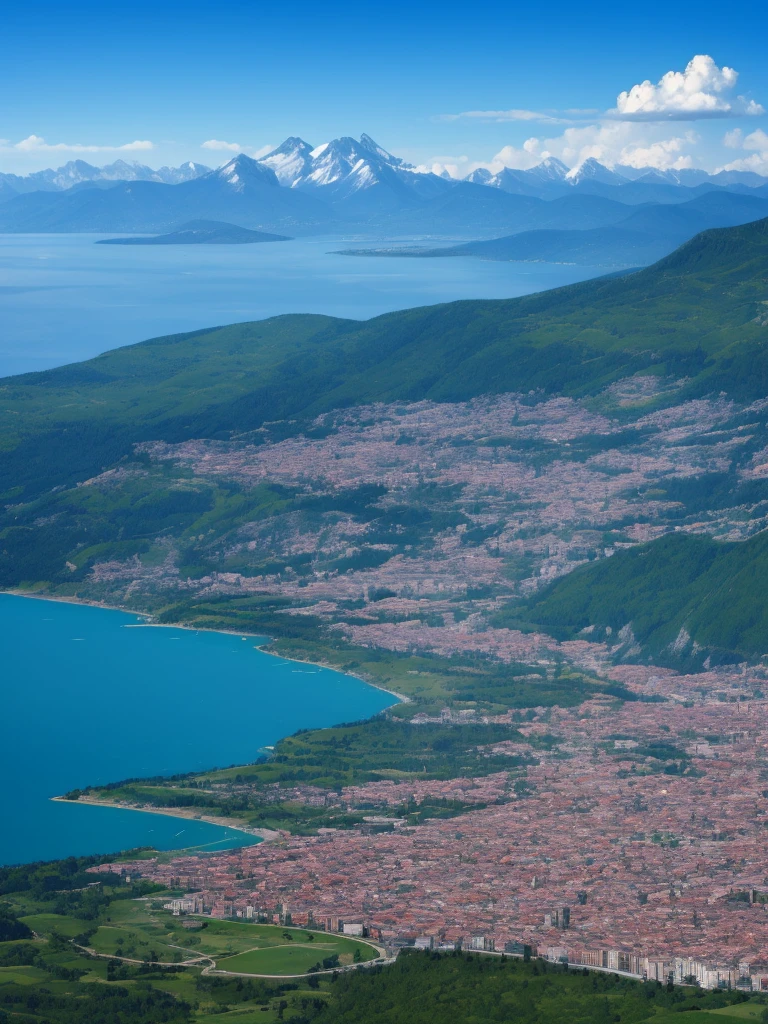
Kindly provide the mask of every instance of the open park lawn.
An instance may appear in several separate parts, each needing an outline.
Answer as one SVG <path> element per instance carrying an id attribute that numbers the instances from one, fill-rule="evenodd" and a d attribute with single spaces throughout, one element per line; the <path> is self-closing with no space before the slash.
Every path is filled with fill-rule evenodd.
<path id="1" fill-rule="evenodd" d="M 175 917 L 167 911 L 158 908 L 159 901 L 124 901 L 112 904 L 108 918 L 100 923 L 88 944 L 95 952 L 120 956 L 130 959 L 178 963 L 200 957 L 215 959 L 217 969 L 240 973 L 292 975 L 304 973 L 327 958 L 337 955 L 339 967 L 358 961 L 374 960 L 378 954 L 375 948 L 364 941 L 328 933 L 242 921 L 223 921 L 200 918 Z M 202 925 L 196 928 L 184 927 L 185 923 Z"/>

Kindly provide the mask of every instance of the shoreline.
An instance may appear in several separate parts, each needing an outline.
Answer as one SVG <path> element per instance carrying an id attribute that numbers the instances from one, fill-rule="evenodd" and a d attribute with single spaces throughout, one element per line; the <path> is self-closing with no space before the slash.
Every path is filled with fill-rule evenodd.
<path id="1" fill-rule="evenodd" d="M 171 623 L 158 623 L 151 621 L 154 617 L 151 613 L 79 598 L 11 590 L 2 590 L 0 594 L 5 594 L 9 596 L 27 598 L 116 611 L 131 615 L 144 616 L 149 622 L 130 624 L 127 628 L 163 628 L 178 629 L 194 632 L 208 632 L 259 640 L 264 634 L 251 634 L 246 631 L 236 631 L 224 629 L 215 629 Z M 327 662 L 320 662 L 288 657 L 277 652 L 265 650 L 269 644 L 279 641 L 280 637 L 265 637 L 263 643 L 254 645 L 261 653 L 299 664 L 305 664 L 334 671 L 395 697 L 398 702 L 405 704 L 413 703 L 413 698 L 388 688 L 372 680 L 341 669 Z"/>
<path id="2" fill-rule="evenodd" d="M 203 814 L 197 814 L 193 810 L 185 808 L 169 808 L 145 807 L 108 801 L 86 796 L 81 797 L 76 800 L 72 800 L 60 795 L 48 798 L 54 802 L 75 805 L 86 805 L 104 807 L 113 809 L 139 812 L 192 821 L 203 821 L 219 827 L 231 829 L 258 839 L 262 842 L 268 842 L 277 840 L 283 836 L 281 832 L 264 828 L 252 828 L 243 824 L 239 819 L 233 819 Z M 174 851 L 157 851 L 161 852 L 176 852 Z"/>
<path id="3" fill-rule="evenodd" d="M 144 617 L 146 622 L 130 624 L 130 628 L 162 628 L 181 629 L 193 632 L 209 632 L 241 637 L 245 636 L 255 641 L 254 648 L 263 654 L 282 659 L 284 662 L 307 665 L 330 670 L 395 697 L 391 708 L 397 703 L 411 704 L 413 699 L 370 680 L 342 670 L 326 662 L 287 657 L 278 652 L 265 649 L 277 638 L 239 631 L 218 630 L 168 623 L 156 623 L 151 621 L 153 616 L 149 613 L 76 598 L 8 590 L 0 592 L 9 596 L 35 599 L 39 601 L 51 601 L 84 607 L 99 608 Z M 197 814 L 193 809 L 145 807 L 118 803 L 85 796 L 73 801 L 59 795 L 48 798 L 55 802 L 95 806 L 153 814 L 190 821 L 203 821 L 218 827 L 231 829 L 256 839 L 260 842 L 270 842 L 281 838 L 281 833 L 270 829 L 250 828 L 237 819 L 223 818 L 215 815 Z"/>

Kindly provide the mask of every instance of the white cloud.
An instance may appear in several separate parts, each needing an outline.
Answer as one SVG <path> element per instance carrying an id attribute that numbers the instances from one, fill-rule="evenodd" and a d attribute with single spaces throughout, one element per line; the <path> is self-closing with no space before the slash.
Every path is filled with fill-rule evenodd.
<path id="1" fill-rule="evenodd" d="M 730 162 L 717 169 L 722 170 L 751 171 L 768 177 L 768 135 L 763 129 L 759 129 L 746 136 L 743 140 L 733 138 L 729 144 L 734 148 L 739 148 L 738 143 L 741 142 L 741 149 L 750 153 L 750 155 Z"/>
<path id="2" fill-rule="evenodd" d="M 682 154 L 681 150 L 688 140 L 677 137 L 652 143 L 647 146 L 625 147 L 619 156 L 617 163 L 635 168 L 641 168 L 648 167 L 660 170 L 672 169 L 676 170 L 693 167 L 693 158 L 688 154 Z"/>
<path id="3" fill-rule="evenodd" d="M 763 114 L 765 110 L 762 106 L 742 96 L 728 98 L 737 83 L 738 73 L 725 65 L 720 69 L 709 55 L 695 55 L 682 72 L 669 71 L 655 84 L 646 80 L 619 94 L 615 110 L 608 115 L 628 120 L 681 120 Z"/>
<path id="4" fill-rule="evenodd" d="M 434 120 L 441 121 L 455 121 L 461 119 L 479 120 L 499 123 L 514 122 L 537 121 L 547 123 L 568 123 L 567 120 L 545 113 L 521 109 L 512 109 L 508 110 L 481 110 L 467 111 L 459 113 L 438 115 Z"/>
<path id="5" fill-rule="evenodd" d="M 521 148 L 508 145 L 502 148 L 491 160 L 489 168 L 495 173 L 506 167 L 513 169 L 525 170 L 535 166 L 551 154 L 547 148 L 543 148 L 540 140 L 532 136 L 524 142 Z"/>
<path id="6" fill-rule="evenodd" d="M 256 150 L 251 153 L 252 158 L 257 160 L 262 158 L 270 153 L 275 149 L 274 145 L 268 144 L 270 145 L 265 145 Z"/>
<path id="7" fill-rule="evenodd" d="M 201 148 L 216 151 L 229 151 L 237 153 L 240 152 L 242 147 L 237 143 L 232 143 L 215 139 L 211 139 L 201 143 Z"/>
<path id="8" fill-rule="evenodd" d="M 505 167 L 522 170 L 530 169 L 550 156 L 557 157 L 570 167 L 577 167 L 588 158 L 594 158 L 606 166 L 626 165 L 638 168 L 679 169 L 694 167 L 694 160 L 690 151 L 700 139 L 694 131 L 671 137 L 664 137 L 662 128 L 657 125 L 611 121 L 602 123 L 568 128 L 561 135 L 549 138 L 530 137 L 519 147 L 507 144 L 487 162 L 472 163 L 454 170 L 450 167 L 439 169 L 448 169 L 452 176 L 464 176 L 480 166 L 496 173 Z"/>
<path id="9" fill-rule="evenodd" d="M 742 145 L 745 150 L 755 150 L 765 152 L 768 148 L 768 134 L 760 128 L 745 137 Z"/>
<path id="10" fill-rule="evenodd" d="M 696 133 L 688 132 L 681 136 L 659 137 L 659 127 L 621 122 L 606 122 L 601 124 L 567 129 L 560 138 L 544 140 L 546 147 L 570 166 L 577 166 L 592 157 L 610 168 L 618 164 L 636 167 L 652 167 L 658 169 L 680 169 L 694 166 L 693 158 L 687 151 L 699 141 Z"/>
<path id="11" fill-rule="evenodd" d="M 743 135 L 741 128 L 737 128 L 725 133 L 723 139 L 723 143 L 726 147 L 736 149 L 741 148 Z"/>
<path id="12" fill-rule="evenodd" d="M 55 152 L 62 153 L 92 153 L 131 152 L 152 150 L 154 146 L 151 141 L 143 140 L 138 140 L 118 146 L 90 145 L 64 143 L 48 144 L 44 138 L 35 135 L 31 135 L 15 144 L 5 140 L 0 140 L 0 148 L 30 154 Z"/>
<path id="13" fill-rule="evenodd" d="M 447 174 L 456 179 L 464 178 L 475 170 L 482 168 L 496 174 L 506 167 L 514 169 L 530 169 L 551 154 L 541 148 L 540 139 L 530 138 L 519 148 L 509 145 L 504 147 L 489 161 L 471 161 L 467 155 L 455 156 L 435 156 L 429 163 L 416 167 L 417 171 L 434 173 L 438 175 Z"/>

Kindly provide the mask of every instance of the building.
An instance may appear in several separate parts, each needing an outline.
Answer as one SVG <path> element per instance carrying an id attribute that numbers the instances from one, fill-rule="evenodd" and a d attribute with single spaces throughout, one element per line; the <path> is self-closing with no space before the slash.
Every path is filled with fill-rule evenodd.
<path id="1" fill-rule="evenodd" d="M 564 930 L 570 927 L 570 907 L 561 907 L 544 914 L 544 923 L 545 927 L 556 928 Z"/>

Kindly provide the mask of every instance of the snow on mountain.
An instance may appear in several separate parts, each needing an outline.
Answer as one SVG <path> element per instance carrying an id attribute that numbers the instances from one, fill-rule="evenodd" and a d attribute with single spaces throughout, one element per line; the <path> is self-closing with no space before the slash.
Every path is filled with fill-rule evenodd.
<path id="1" fill-rule="evenodd" d="M 384 162 L 371 151 L 362 146 L 351 137 L 343 137 L 317 147 L 310 152 L 311 165 L 303 180 L 296 184 L 319 187 L 337 184 L 354 173 L 360 183 L 367 182 L 368 187 L 375 182 L 376 172 Z M 363 175 L 364 170 L 369 173 Z"/>
<path id="2" fill-rule="evenodd" d="M 568 167 L 556 158 L 551 157 L 544 160 L 532 168 L 526 170 L 509 168 L 505 168 L 494 174 L 483 168 L 476 170 L 463 180 L 473 183 L 487 185 L 512 194 L 550 198 L 554 198 L 567 192 L 567 181 Z"/>
<path id="3" fill-rule="evenodd" d="M 710 180 L 710 175 L 705 171 L 698 169 L 661 169 L 645 167 L 638 168 L 617 164 L 614 170 L 630 181 L 637 181 L 650 184 L 680 185 L 686 187 L 694 187 Z"/>
<path id="4" fill-rule="evenodd" d="M 151 181 L 175 184 L 190 180 L 210 172 L 210 168 L 190 161 L 176 168 L 166 166 L 156 170 L 138 163 L 119 160 L 102 167 L 95 167 L 82 160 L 73 160 L 56 169 L 50 168 L 24 175 L 0 174 L 0 180 L 13 189 L 16 195 L 36 191 L 61 191 L 89 183 L 96 184 L 125 181 Z"/>
<path id="5" fill-rule="evenodd" d="M 380 185 L 399 190 L 401 184 L 410 185 L 410 179 L 402 176 L 414 172 L 410 165 L 396 157 L 377 144 L 370 136 L 363 134 L 359 141 L 351 137 L 341 137 L 314 147 L 300 138 L 291 137 L 258 162 L 274 171 L 283 185 L 308 191 L 323 190 L 333 201 Z"/>
<path id="6" fill-rule="evenodd" d="M 239 154 L 207 176 L 224 184 L 233 191 L 242 192 L 255 185 L 266 185 L 278 187 L 280 183 L 274 170 L 258 161 L 243 154 Z"/>
<path id="7" fill-rule="evenodd" d="M 177 167 L 163 166 L 153 173 L 154 177 L 149 180 L 156 180 L 171 184 L 177 184 L 194 179 L 210 172 L 211 168 L 193 161 L 189 161 Z"/>
<path id="8" fill-rule="evenodd" d="M 526 173 L 532 177 L 543 181 L 562 182 L 566 179 L 569 173 L 569 169 L 566 164 L 554 157 L 548 157 L 535 166 L 529 169 Z"/>
<path id="9" fill-rule="evenodd" d="M 465 177 L 463 180 L 472 183 L 486 185 L 490 183 L 495 176 L 486 168 L 478 168 Z"/>
<path id="10" fill-rule="evenodd" d="M 281 145 L 259 160 L 259 162 L 274 171 L 281 185 L 292 187 L 309 172 L 311 161 L 310 155 L 313 149 L 311 145 L 298 137 L 289 137 Z"/>
<path id="11" fill-rule="evenodd" d="M 611 170 L 593 158 L 589 158 L 582 163 L 569 170 L 564 179 L 573 186 L 585 181 L 590 181 L 613 185 L 625 184 L 627 180 L 623 175 Z"/>

